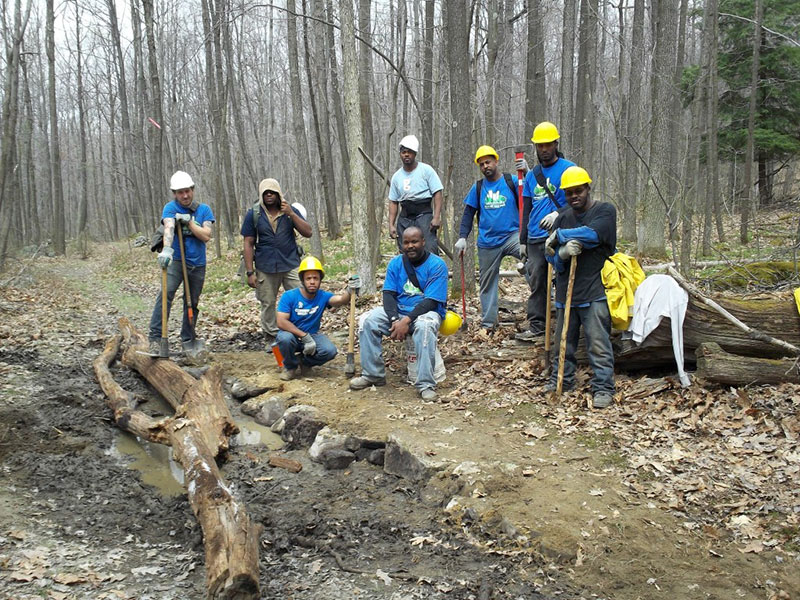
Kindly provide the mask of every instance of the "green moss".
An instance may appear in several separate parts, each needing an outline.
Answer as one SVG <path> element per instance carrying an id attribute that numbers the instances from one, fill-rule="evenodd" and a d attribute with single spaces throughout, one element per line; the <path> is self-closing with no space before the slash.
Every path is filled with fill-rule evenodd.
<path id="1" fill-rule="evenodd" d="M 747 288 L 755 284 L 766 286 L 772 286 L 784 281 L 796 278 L 797 274 L 794 263 L 789 261 L 767 261 L 742 265 L 733 265 L 721 268 L 712 273 L 707 273 L 704 278 L 710 279 L 713 288 L 717 290 L 733 290 Z"/>

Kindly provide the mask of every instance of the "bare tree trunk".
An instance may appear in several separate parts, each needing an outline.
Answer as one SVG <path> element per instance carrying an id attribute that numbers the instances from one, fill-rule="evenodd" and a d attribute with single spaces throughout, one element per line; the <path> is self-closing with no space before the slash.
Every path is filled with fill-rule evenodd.
<path id="1" fill-rule="evenodd" d="M 524 129 L 526 137 L 538 123 L 546 119 L 548 114 L 547 107 L 544 44 L 544 36 L 542 24 L 543 5 L 541 0 L 528 0 L 527 30 L 528 44 L 525 90 L 525 124 Z"/>
<path id="2" fill-rule="evenodd" d="M 343 0 L 340 4 L 342 29 L 341 36 L 344 73 L 344 92 L 346 123 L 347 147 L 354 160 L 350 161 L 350 172 L 353 248 L 357 270 L 363 283 L 364 293 L 374 293 L 376 289 L 375 270 L 371 257 L 372 253 L 369 247 L 369 219 L 366 213 L 368 205 L 366 194 L 367 189 L 365 167 L 364 163 L 358 155 L 358 148 L 363 146 L 358 81 L 358 64 L 354 24 L 354 13 L 351 0 Z"/>
<path id="3" fill-rule="evenodd" d="M 594 144 L 595 144 L 594 125 L 597 120 L 594 108 L 594 95 L 596 76 L 599 66 L 597 62 L 597 20 L 598 0 L 582 0 L 580 12 L 579 47 L 578 58 L 577 83 L 573 137 L 571 158 L 592 172 L 596 170 Z"/>
<path id="4" fill-rule="evenodd" d="M 433 152 L 434 144 L 433 73 L 434 28 L 435 6 L 435 0 L 425 0 L 425 18 L 423 64 L 423 89 L 422 100 L 423 106 L 422 117 L 422 135 L 423 147 L 430 150 L 432 158 L 436 156 Z M 401 30 L 404 30 L 404 25 L 401 25 Z M 399 84 L 399 77 L 395 84 Z"/>
<path id="5" fill-rule="evenodd" d="M 54 0 L 46 0 L 47 9 L 46 24 L 46 49 L 48 64 L 48 103 L 52 160 L 51 167 L 52 184 L 53 230 L 53 249 L 56 255 L 66 255 L 66 248 L 65 229 L 66 231 L 62 170 L 56 99 L 55 47 L 54 26 Z"/>
<path id="6" fill-rule="evenodd" d="M 76 65 L 77 87 L 76 93 L 78 105 L 80 152 L 80 166 L 79 171 L 80 183 L 77 233 L 81 247 L 81 251 L 85 257 L 88 251 L 87 242 L 85 238 L 88 212 L 88 196 L 87 173 L 88 168 L 87 157 L 86 117 L 85 113 L 83 80 L 81 26 L 81 10 L 76 0 L 75 6 L 76 10 Z"/>
<path id="7" fill-rule="evenodd" d="M 637 241 L 638 202 L 642 196 L 640 172 L 642 165 L 634 150 L 644 153 L 645 149 L 641 134 L 642 126 L 642 91 L 645 67 L 642 60 L 646 54 L 644 46 L 644 0 L 634 0 L 634 9 L 631 34 L 630 69 L 628 84 L 627 113 L 625 128 L 626 138 L 630 143 L 625 146 L 623 157 L 625 173 L 622 191 L 623 200 L 622 204 L 621 237 L 632 242 Z"/>
<path id="8" fill-rule="evenodd" d="M 574 138 L 574 56 L 575 34 L 577 19 L 577 0 L 564 0 L 563 17 L 561 63 L 561 76 L 559 98 L 559 105 L 560 109 L 558 126 L 561 133 L 559 144 L 560 150 L 569 156 L 576 145 Z"/>
<path id="9" fill-rule="evenodd" d="M 345 181 L 346 190 L 342 196 L 347 198 L 349 204 L 352 199 L 351 192 L 352 188 L 351 177 L 352 172 L 349 145 L 345 129 L 346 120 L 343 111 L 343 100 L 339 89 L 338 70 L 336 55 L 336 44 L 333 26 L 328 26 L 326 30 L 326 39 L 329 51 L 331 92 L 331 102 L 334 108 L 334 121 L 336 125 L 340 154 Z M 332 0 L 326 0 L 326 7 L 327 21 L 334 22 L 334 13 Z M 352 206 L 350 206 L 352 219 Z M 357 155 L 355 160 L 360 160 Z"/>
<path id="10" fill-rule="evenodd" d="M 762 0 L 755 0 L 755 15 L 753 53 L 750 93 L 748 115 L 747 139 L 745 155 L 744 176 L 744 189 L 741 204 L 740 239 L 741 244 L 749 244 L 749 231 L 750 207 L 754 197 L 753 190 L 754 133 L 755 125 L 755 119 L 758 97 L 758 87 L 760 64 L 761 26 L 763 15 Z"/>

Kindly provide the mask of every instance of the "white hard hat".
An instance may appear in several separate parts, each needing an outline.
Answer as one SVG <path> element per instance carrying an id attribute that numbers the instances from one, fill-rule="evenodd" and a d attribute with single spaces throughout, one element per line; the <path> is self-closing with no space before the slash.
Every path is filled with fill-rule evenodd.
<path id="1" fill-rule="evenodd" d="M 299 212 L 302 217 L 302 218 L 307 220 L 307 212 L 304 206 L 298 202 L 294 202 L 291 206 Z"/>
<path id="2" fill-rule="evenodd" d="M 408 135 L 401 139 L 399 145 L 400 149 L 405 148 L 409 149 L 415 153 L 419 153 L 419 142 L 416 136 L 412 135 Z"/>
<path id="3" fill-rule="evenodd" d="M 176 171 L 172 176 L 170 180 L 170 189 L 174 191 L 188 188 L 192 188 L 196 185 L 189 174 L 183 171 Z"/>

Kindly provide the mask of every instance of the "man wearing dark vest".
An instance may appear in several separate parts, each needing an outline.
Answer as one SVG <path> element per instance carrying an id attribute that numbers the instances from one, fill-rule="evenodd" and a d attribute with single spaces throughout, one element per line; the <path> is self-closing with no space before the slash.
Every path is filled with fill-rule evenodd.
<path id="1" fill-rule="evenodd" d="M 284 199 L 278 181 L 268 177 L 259 183 L 260 203 L 247 211 L 240 231 L 243 238 L 244 261 L 248 285 L 256 290 L 256 297 L 261 305 L 261 321 L 267 347 L 271 345 L 278 333 L 275 308 L 280 285 L 286 290 L 297 288 L 300 284 L 297 269 L 301 261 L 299 248 L 296 242 L 295 231 L 309 239 L 312 234 L 311 226 L 296 209 Z"/>

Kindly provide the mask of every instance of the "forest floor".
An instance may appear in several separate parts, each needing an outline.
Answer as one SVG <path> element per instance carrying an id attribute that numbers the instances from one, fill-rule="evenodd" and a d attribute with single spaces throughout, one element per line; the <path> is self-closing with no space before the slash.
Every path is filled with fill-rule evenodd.
<path id="1" fill-rule="evenodd" d="M 301 450 L 286 453 L 304 465 L 298 475 L 267 466 L 268 456 L 278 451 L 280 440 L 259 429 L 230 397 L 231 410 L 245 433 L 235 440 L 222 471 L 255 520 L 263 525 L 260 571 L 263 598 L 488 599 L 583 598 L 800 599 L 800 385 L 753 386 L 746 389 L 678 387 L 670 373 L 618 374 L 615 404 L 603 411 L 587 409 L 588 373 L 581 369 L 578 390 L 552 405 L 542 393 L 542 347 L 515 343 L 513 313 L 502 311 L 508 325 L 488 339 L 473 327 L 441 342 L 448 377 L 440 387 L 442 402 L 424 404 L 404 381 L 401 348 L 387 342 L 388 386 L 352 393 L 343 374 L 344 352 L 327 366 L 279 388 L 283 398 L 320 407 L 333 429 L 363 437 L 401 436 L 441 467 L 428 481 L 414 484 L 361 461 L 342 471 L 326 471 Z M 22 260 L 3 275 L 0 294 L 0 598 L 176 599 L 205 597 L 202 535 L 166 455 L 117 430 L 90 365 L 124 315 L 145 331 L 159 281 L 151 252 L 120 243 L 94 246 L 88 258 Z M 198 330 L 227 376 L 255 384 L 281 385 L 272 356 L 265 354 L 258 330 L 258 308 L 252 293 L 235 281 L 238 253 L 210 263 Z M 117 364 L 114 377 L 154 415 L 165 408 L 139 376 Z M 322 326 L 342 351 L 346 346 L 346 309 L 327 314 Z M 504 280 L 506 308 L 519 307 L 526 296 L 522 280 Z M 324 281 L 334 291 L 344 287 L 344 272 Z M 175 310 L 169 332 L 175 351 L 179 322 Z M 359 313 L 378 300 L 361 298 Z M 471 299 L 470 316 L 477 316 L 477 299 Z"/>

